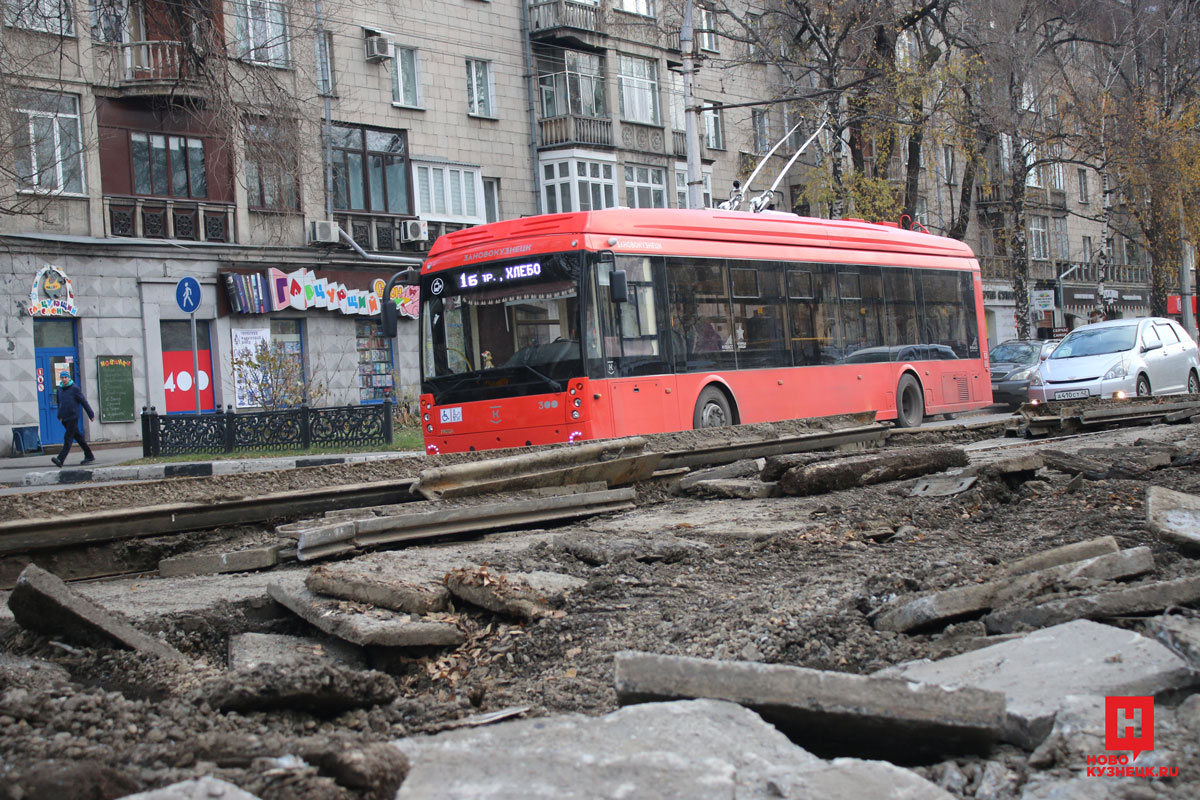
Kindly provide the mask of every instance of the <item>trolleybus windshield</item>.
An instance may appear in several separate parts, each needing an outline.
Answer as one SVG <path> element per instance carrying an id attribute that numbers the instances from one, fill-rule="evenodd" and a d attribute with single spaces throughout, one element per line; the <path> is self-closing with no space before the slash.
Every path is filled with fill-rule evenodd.
<path id="1" fill-rule="evenodd" d="M 521 259 L 492 262 L 433 273 L 422 277 L 422 392 L 433 394 L 439 404 L 562 391 L 565 380 L 584 374 L 579 331 L 580 308 L 578 296 L 581 253 L 541 254 Z"/>

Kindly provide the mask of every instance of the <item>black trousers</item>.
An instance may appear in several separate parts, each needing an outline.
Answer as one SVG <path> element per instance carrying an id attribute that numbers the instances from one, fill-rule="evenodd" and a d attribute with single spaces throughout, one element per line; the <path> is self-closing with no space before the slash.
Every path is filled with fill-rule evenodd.
<path id="1" fill-rule="evenodd" d="M 93 458 L 93 454 L 83 435 L 79 425 L 79 418 L 61 420 L 65 429 L 64 442 L 63 447 L 58 456 L 59 460 L 65 462 L 74 441 L 77 441 L 82 449 L 86 458 Z"/>

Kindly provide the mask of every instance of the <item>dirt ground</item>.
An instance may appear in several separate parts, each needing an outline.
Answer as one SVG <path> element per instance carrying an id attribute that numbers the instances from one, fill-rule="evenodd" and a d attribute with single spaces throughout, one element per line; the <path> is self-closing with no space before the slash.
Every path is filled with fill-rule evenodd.
<path id="1" fill-rule="evenodd" d="M 587 588 L 572 594 L 559 612 L 531 624 L 460 604 L 447 615 L 467 634 L 463 646 L 430 650 L 387 664 L 400 696 L 392 702 L 324 717 L 298 709 L 221 713 L 209 705 L 213 682 L 223 679 L 228 636 L 247 631 L 311 635 L 313 630 L 296 618 L 230 604 L 203 615 L 168 615 L 140 625 L 196 660 L 195 666 L 169 666 L 135 653 L 72 646 L 0 620 L 0 798 L 104 798 L 214 773 L 264 798 L 374 798 L 386 795 L 381 780 L 353 789 L 323 774 L 278 761 L 312 736 L 354 747 L 442 729 L 474 714 L 521 706 L 532 716 L 574 711 L 594 715 L 614 711 L 613 654 L 623 650 L 763 662 L 862 673 L 917 658 L 940 658 L 969 650 L 985 632 L 980 622 L 964 622 L 934 634 L 910 635 L 875 631 L 869 616 L 894 595 L 978 581 L 1004 562 L 1060 545 L 1112 534 L 1122 547 L 1151 546 L 1161 579 L 1197 573 L 1197 564 L 1146 531 L 1144 498 L 1149 484 L 1200 494 L 1200 466 L 1160 468 L 1143 479 L 1089 481 L 1069 492 L 1070 476 L 1046 469 L 1021 487 L 983 481 L 963 494 L 941 498 L 909 498 L 909 483 L 892 483 L 801 498 L 706 500 L 645 492 L 636 510 L 559 527 L 487 565 L 492 572 L 546 570 L 583 578 Z M 289 473 L 96 488 L 0 498 L 0 518 L 58 514 L 103 507 L 251 494 L 304 486 L 406 477 L 429 462 L 400 461 L 316 468 Z M 1067 451 L 1157 441 L 1200 452 L 1200 425 L 1156 426 L 1050 441 L 1044 445 Z M 948 787 L 957 796 L 976 797 L 987 761 L 979 757 L 917 767 L 936 783 L 953 770 L 965 776 L 964 785 Z M 1004 745 L 990 756 L 1013 776 L 992 798 L 1017 798 L 1030 775 L 1029 753 Z M 1149 796 L 1195 797 L 1200 765 L 1192 758 L 1175 782 L 1155 783 Z M 972 450 L 973 463 L 1038 448 L 1000 440 L 994 449 Z M 880 531 L 904 529 L 884 542 Z"/>

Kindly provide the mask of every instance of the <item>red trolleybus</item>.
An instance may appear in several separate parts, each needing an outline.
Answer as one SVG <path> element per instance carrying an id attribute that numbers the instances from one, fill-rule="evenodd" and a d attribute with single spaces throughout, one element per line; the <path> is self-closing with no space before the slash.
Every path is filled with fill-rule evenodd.
<path id="1" fill-rule="evenodd" d="M 446 234 L 437 240 L 421 270 L 421 417 L 429 453 L 533 445 L 873 410 L 903 426 L 918 426 L 926 415 L 979 408 L 991 403 L 979 268 L 970 248 L 958 241 L 881 224 L 803 218 L 789 213 L 623 208 L 513 219 Z"/>

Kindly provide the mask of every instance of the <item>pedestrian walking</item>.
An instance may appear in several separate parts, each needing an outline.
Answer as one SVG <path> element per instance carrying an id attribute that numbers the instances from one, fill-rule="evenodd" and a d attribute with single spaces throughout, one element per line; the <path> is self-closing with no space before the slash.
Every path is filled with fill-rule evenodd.
<path id="1" fill-rule="evenodd" d="M 86 412 L 89 419 L 94 421 L 95 417 L 93 410 L 80 389 L 73 381 L 68 372 L 64 372 L 60 378 L 60 383 L 56 390 L 57 394 L 58 417 L 63 424 L 65 429 L 63 448 L 57 456 L 51 459 L 57 466 L 62 467 L 72 446 L 73 441 L 77 440 L 84 453 L 84 458 L 80 465 L 85 465 L 95 461 L 94 455 L 86 441 L 79 424 L 81 409 Z"/>

